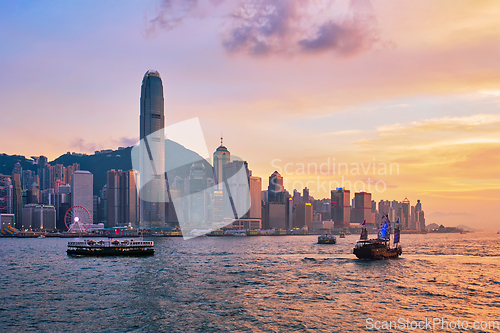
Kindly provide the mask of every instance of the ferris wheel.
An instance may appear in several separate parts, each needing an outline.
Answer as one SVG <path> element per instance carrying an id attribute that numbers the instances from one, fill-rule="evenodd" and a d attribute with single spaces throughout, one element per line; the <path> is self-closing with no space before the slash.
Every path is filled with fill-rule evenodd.
<path id="1" fill-rule="evenodd" d="M 91 216 L 88 210 L 84 207 L 79 205 L 75 205 L 68 209 L 64 217 L 64 221 L 69 233 L 70 232 L 85 232 L 89 227 L 91 223 Z"/>

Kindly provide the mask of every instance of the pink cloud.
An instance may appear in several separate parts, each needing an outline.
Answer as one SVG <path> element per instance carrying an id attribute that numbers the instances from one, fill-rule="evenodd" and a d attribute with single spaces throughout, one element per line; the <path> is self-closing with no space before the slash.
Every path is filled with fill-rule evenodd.
<path id="1" fill-rule="evenodd" d="M 232 54 L 246 54 L 251 56 L 278 55 L 293 55 L 307 53 L 320 53 L 330 51 L 339 56 L 350 56 L 370 49 L 378 44 L 382 45 L 378 25 L 371 3 L 367 0 L 353 0 L 339 4 L 333 1 L 319 1 L 309 0 L 299 1 L 277 0 L 239 0 L 235 6 L 227 6 L 229 13 L 221 17 L 222 22 L 221 43 L 224 50 Z M 181 1 L 177 0 L 163 0 L 156 17 L 150 21 L 146 34 L 149 35 L 158 28 L 172 30 L 178 25 L 199 6 L 198 0 Z M 211 1 L 212 8 L 225 0 Z"/>

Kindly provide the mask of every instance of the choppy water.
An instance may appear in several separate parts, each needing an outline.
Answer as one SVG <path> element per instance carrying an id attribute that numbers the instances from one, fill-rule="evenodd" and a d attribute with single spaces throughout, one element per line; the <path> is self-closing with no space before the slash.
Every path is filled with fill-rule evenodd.
<path id="1" fill-rule="evenodd" d="M 403 255 L 399 260 L 379 261 L 359 261 L 350 253 L 358 236 L 351 235 L 339 240 L 337 245 L 318 245 L 316 236 L 234 237 L 205 237 L 185 241 L 180 238 L 155 238 L 156 255 L 145 258 L 123 257 L 68 257 L 65 252 L 68 239 L 24 239 L 0 238 L 0 331 L 42 331 L 46 332 L 65 331 L 95 332 L 216 331 L 286 332 L 303 331 L 358 332 L 366 330 L 368 317 L 378 321 L 403 319 L 416 320 L 438 317 L 448 320 L 500 320 L 500 284 L 493 282 L 500 280 L 500 235 L 478 234 L 402 235 Z"/>

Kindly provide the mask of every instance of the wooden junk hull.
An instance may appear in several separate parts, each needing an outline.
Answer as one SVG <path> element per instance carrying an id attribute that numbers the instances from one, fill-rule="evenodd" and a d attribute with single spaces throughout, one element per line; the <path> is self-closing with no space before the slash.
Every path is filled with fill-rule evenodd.
<path id="1" fill-rule="evenodd" d="M 399 257 L 402 253 L 402 248 L 394 248 L 380 247 L 372 248 L 367 246 L 365 247 L 359 247 L 354 249 L 353 252 L 357 258 L 362 259 L 382 260 L 385 259 L 395 259 Z"/>

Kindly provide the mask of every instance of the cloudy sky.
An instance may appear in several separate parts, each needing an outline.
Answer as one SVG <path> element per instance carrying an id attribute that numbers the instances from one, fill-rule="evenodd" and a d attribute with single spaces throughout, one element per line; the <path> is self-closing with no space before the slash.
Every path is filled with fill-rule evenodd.
<path id="1" fill-rule="evenodd" d="M 370 186 L 374 199 L 422 201 L 428 223 L 466 224 L 494 229 L 500 229 L 500 77 L 500 4 L 495 1 L 435 1 L 207 0 L 150 0 L 146 1 L 16 1 L 0 3 L 0 132 L 1 152 L 30 156 L 43 154 L 52 159 L 68 151 L 84 152 L 135 144 L 138 139 L 140 84 L 147 69 L 158 69 L 163 79 L 167 125 L 195 117 L 200 119 L 209 151 L 216 150 L 223 132 L 225 144 L 232 153 L 248 161 L 250 169 L 266 183 L 270 173 L 279 168 L 288 183 L 288 191 L 307 185 L 316 199 L 326 197 L 330 185 L 344 181 L 347 188 Z M 346 163 L 347 167 L 336 169 L 339 163 Z"/>

